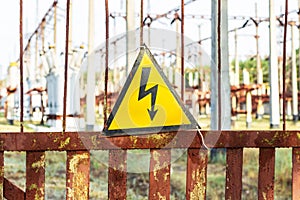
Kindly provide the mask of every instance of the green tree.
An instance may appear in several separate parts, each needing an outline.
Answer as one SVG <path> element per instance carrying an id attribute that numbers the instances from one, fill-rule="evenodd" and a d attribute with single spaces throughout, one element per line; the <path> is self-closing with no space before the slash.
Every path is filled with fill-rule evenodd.
<path id="1" fill-rule="evenodd" d="M 240 61 L 239 63 L 240 71 L 239 69 L 240 75 L 240 81 L 242 84 L 243 80 L 243 69 L 247 69 L 248 73 L 249 71 L 250 78 L 250 82 L 253 83 L 257 83 L 257 69 L 256 58 L 254 57 L 251 58 L 244 61 Z M 261 59 L 261 64 L 263 72 L 263 82 L 265 83 L 269 81 L 268 72 L 269 67 L 269 63 L 267 58 L 263 59 Z M 235 60 L 232 61 L 232 66 L 234 66 L 235 62 Z"/>

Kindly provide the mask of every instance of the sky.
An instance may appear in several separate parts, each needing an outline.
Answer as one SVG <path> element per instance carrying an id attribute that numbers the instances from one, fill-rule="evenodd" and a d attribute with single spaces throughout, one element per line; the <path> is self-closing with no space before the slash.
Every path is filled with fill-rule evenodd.
<path id="1" fill-rule="evenodd" d="M 0 23 L 2 27 L 0 34 L 0 79 L 4 76 L 9 63 L 18 59 L 19 55 L 19 0 L 11 0 L 5 2 L 4 6 L 0 6 Z M 198 0 L 185 7 L 185 36 L 195 41 L 199 40 L 199 29 L 198 27 L 201 23 L 201 38 L 206 38 L 211 36 L 210 30 L 211 30 L 210 22 L 207 18 L 210 15 L 211 9 L 210 1 L 204 0 Z M 28 37 L 35 29 L 45 13 L 52 4 L 54 0 L 23 0 L 23 18 L 24 48 L 26 44 Z M 72 16 L 72 43 L 74 47 L 84 44 L 87 45 L 88 31 L 88 0 L 72 0 L 73 13 Z M 258 17 L 268 17 L 268 0 L 249 0 L 245 1 L 235 0 L 228 0 L 228 16 L 255 16 L 255 1 L 258 5 Z M 238 53 L 240 58 L 244 59 L 256 53 L 254 36 L 255 32 L 255 26 L 250 26 L 242 30 L 238 31 Z M 179 0 L 144 0 L 144 15 L 151 14 L 161 14 L 179 6 L 181 1 Z M 104 42 L 105 37 L 104 0 L 95 0 L 95 47 Z M 63 53 L 65 41 L 65 10 L 66 0 L 59 0 L 58 7 L 59 7 L 58 28 L 58 51 Z M 259 26 L 260 44 L 260 53 L 264 56 L 268 55 L 268 23 L 264 22 Z M 115 22 L 116 26 L 114 26 L 114 21 L 110 17 L 110 35 L 125 33 L 126 28 L 125 20 L 121 17 L 117 17 Z M 110 12 L 125 13 L 125 0 L 111 0 L 109 3 Z M 164 19 L 152 22 L 151 27 L 173 30 L 175 31 L 175 25 L 170 25 L 171 19 Z M 229 33 L 229 49 L 230 61 L 233 57 L 234 49 L 234 37 L 233 33 Z M 246 20 L 229 20 L 229 30 L 242 26 Z M 276 14 L 279 15 L 284 11 L 284 1 L 279 1 L 275 0 Z M 289 0 L 289 10 L 297 10 L 298 6 L 298 0 Z M 47 30 L 46 44 L 53 43 L 50 26 Z M 205 51 L 210 55 L 210 40 L 206 40 L 202 44 Z M 138 16 L 140 0 L 135 0 L 136 4 L 136 27 L 138 27 Z M 283 34 L 282 29 L 278 28 L 277 36 L 281 38 Z M 298 16 L 294 14 L 288 18 L 298 21 Z M 207 19 L 199 19 L 198 15 L 203 15 Z M 290 41 L 290 30 L 286 39 Z M 298 31 L 295 32 L 296 38 L 298 37 Z M 152 3 L 148 7 L 148 1 Z M 297 40 L 296 48 L 298 46 L 298 38 Z M 197 15 L 193 20 L 193 15 Z M 288 41 L 288 50 L 290 45 Z M 280 46 L 278 51 L 280 52 Z"/>

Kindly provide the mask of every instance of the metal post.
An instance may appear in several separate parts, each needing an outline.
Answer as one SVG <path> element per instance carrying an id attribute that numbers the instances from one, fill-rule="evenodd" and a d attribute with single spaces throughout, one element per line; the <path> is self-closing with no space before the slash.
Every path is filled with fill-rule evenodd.
<path id="1" fill-rule="evenodd" d="M 299 20 L 298 18 L 298 23 L 300 23 L 300 0 L 298 0 L 298 14 Z M 299 71 L 298 73 L 300 77 L 300 53 L 298 53 L 298 57 Z M 300 48 L 300 26 L 298 26 L 299 34 L 298 38 L 299 36 L 299 50 Z M 300 88 L 300 80 L 299 78 L 298 85 L 299 90 Z"/>
<path id="2" fill-rule="evenodd" d="M 179 84 L 176 77 L 176 73 L 180 74 L 181 64 L 181 53 L 180 42 L 179 25 L 179 17 L 178 13 L 175 13 L 175 17 L 174 15 L 176 22 L 175 20 L 176 30 L 176 67 L 173 73 L 174 79 L 174 85 L 178 86 L 180 85 Z M 182 92 L 181 91 L 181 88 L 179 87 L 179 89 L 178 93 Z"/>
<path id="3" fill-rule="evenodd" d="M 185 103 L 184 95 L 185 87 L 185 81 L 184 83 L 185 78 L 184 78 L 185 76 L 184 69 L 185 71 L 184 66 L 184 49 L 185 45 L 184 40 L 184 0 L 181 0 L 181 100 Z"/>
<path id="4" fill-rule="evenodd" d="M 87 99 L 86 104 L 87 108 L 86 115 L 86 130 L 92 130 L 94 129 L 95 117 L 95 66 L 94 61 L 95 57 L 93 51 L 94 45 L 93 47 L 94 41 L 94 0 L 89 0 L 89 6 L 88 37 L 88 52 L 90 56 L 88 58 L 87 79 Z"/>
<path id="5" fill-rule="evenodd" d="M 20 8 L 19 25 L 19 30 L 20 38 L 19 36 L 20 48 L 20 84 L 20 132 L 23 132 L 24 127 L 23 122 L 24 103 L 24 99 L 23 94 L 24 94 L 23 79 L 23 0 L 20 0 Z"/>
<path id="6" fill-rule="evenodd" d="M 217 75 L 218 83 L 217 87 L 218 93 L 218 116 L 219 114 L 218 123 L 218 130 L 221 130 L 222 113 L 221 106 L 222 101 L 221 86 L 221 72 L 222 62 L 221 64 L 222 58 L 222 53 L 223 53 L 221 49 L 221 17 L 222 1 L 220 0 L 218 0 L 217 9 L 217 34 L 218 32 L 217 39 L 217 50 L 218 54 L 217 63 L 217 71 L 218 71 Z"/>
<path id="7" fill-rule="evenodd" d="M 74 0 L 70 0 L 69 11 L 69 21 L 70 19 L 69 26 L 69 42 L 68 47 L 70 48 L 69 51 L 70 52 L 71 52 L 72 44 L 72 29 L 73 31 L 72 26 L 72 20 L 73 22 L 72 18 L 73 20 L 72 15 L 72 9 L 73 11 L 72 6 L 72 1 Z"/>
<path id="8" fill-rule="evenodd" d="M 269 45 L 270 53 L 269 71 L 270 87 L 270 127 L 273 128 L 278 128 L 280 123 L 279 101 L 279 96 L 278 75 L 278 71 L 277 54 L 276 33 L 276 18 L 274 10 L 274 0 L 269 0 L 269 24 L 270 46 Z"/>
<path id="9" fill-rule="evenodd" d="M 67 98 L 67 90 L 68 72 L 68 61 L 69 43 L 69 30 L 70 6 L 70 0 L 67 0 L 66 11 L 66 33 L 65 50 L 65 61 L 64 78 L 64 88 L 63 105 L 63 119 L 62 124 L 63 132 L 65 132 L 66 128 L 66 116 Z"/>
<path id="10" fill-rule="evenodd" d="M 143 44 L 143 25 L 144 27 L 143 22 L 144 19 L 143 14 L 144 13 L 143 10 L 144 2 L 145 1 L 141 0 L 140 15 L 140 46 L 144 45 Z M 150 38 L 150 35 L 149 36 Z"/>
<path id="11" fill-rule="evenodd" d="M 287 34 L 288 16 L 288 0 L 286 0 L 285 3 L 285 10 L 284 23 L 284 27 L 283 50 L 283 67 L 282 65 L 283 73 L 283 89 L 282 93 L 283 99 L 283 129 L 285 132 L 286 128 L 286 111 L 285 113 L 286 105 L 286 84 L 285 80 L 286 74 L 286 40 Z"/>
<path id="12" fill-rule="evenodd" d="M 105 81 L 104 98 L 104 124 L 106 124 L 107 118 L 108 99 L 107 92 L 108 94 L 108 61 L 109 47 L 108 49 L 109 41 L 109 15 L 108 0 L 105 0 L 105 23 L 106 27 L 105 34 L 106 32 L 105 37 L 106 41 L 105 46 Z"/>

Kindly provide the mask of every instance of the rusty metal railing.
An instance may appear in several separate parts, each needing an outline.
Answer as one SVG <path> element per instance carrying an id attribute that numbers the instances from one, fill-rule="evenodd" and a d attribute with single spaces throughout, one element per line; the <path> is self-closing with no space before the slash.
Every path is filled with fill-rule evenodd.
<path id="1" fill-rule="evenodd" d="M 109 150 L 108 173 L 108 199 L 126 199 L 127 184 L 126 179 L 127 174 L 126 170 L 127 150 L 144 149 L 150 149 L 149 188 L 149 199 L 159 199 L 158 193 L 166 199 L 170 199 L 170 167 L 171 149 L 187 148 L 186 193 L 186 199 L 205 199 L 207 186 L 207 178 L 208 150 L 202 146 L 203 142 L 195 131 L 182 131 L 177 132 L 162 133 L 155 135 L 148 135 L 144 137 L 130 136 L 105 137 L 97 132 L 67 132 L 63 134 L 59 132 L 53 133 L 0 133 L 0 183 L 3 187 L 4 196 L 9 199 L 23 199 L 13 195 L 19 194 L 27 199 L 33 199 L 38 195 L 39 199 L 43 199 L 45 187 L 45 156 L 26 156 L 26 179 L 31 184 L 26 183 L 26 192 L 19 189 L 3 177 L 4 161 L 4 151 L 25 151 L 31 155 L 36 155 L 40 152 L 49 151 L 67 151 L 66 199 L 89 199 L 89 150 Z M 300 140 L 296 131 L 202 131 L 206 145 L 210 148 L 227 148 L 225 199 L 241 199 L 242 187 L 243 148 L 260 148 L 258 186 L 258 199 L 274 199 L 274 187 L 275 149 L 293 147 L 292 156 L 292 174 L 288 175 L 292 177 L 292 191 L 285 191 L 286 194 L 292 194 L 293 199 L 300 199 L 300 193 L 298 189 L 300 182 L 300 160 L 299 156 L 300 150 Z M 216 143 L 214 139 L 220 135 L 219 139 Z"/>

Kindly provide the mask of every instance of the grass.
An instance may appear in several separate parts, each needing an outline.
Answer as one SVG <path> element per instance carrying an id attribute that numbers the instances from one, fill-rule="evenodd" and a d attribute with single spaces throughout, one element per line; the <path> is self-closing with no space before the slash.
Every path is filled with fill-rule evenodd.
<path id="1" fill-rule="evenodd" d="M 142 170 L 148 168 L 149 163 L 142 161 L 143 156 L 149 155 L 149 150 L 128 151 L 128 166 L 127 191 L 128 199 L 147 199 L 149 175 Z M 47 199 L 65 199 L 65 192 L 66 152 L 46 152 L 46 192 Z M 90 186 L 90 199 L 107 199 L 107 183 L 108 176 L 107 171 L 108 151 L 91 151 Z M 275 199 L 291 199 L 291 180 L 292 156 L 290 147 L 289 148 L 276 149 L 275 176 Z M 244 148 L 243 171 L 243 178 L 242 199 L 257 199 L 257 191 L 258 161 L 259 153 L 258 149 L 250 148 Z M 225 198 L 225 174 L 226 160 L 225 156 L 220 155 L 214 160 L 209 160 L 208 169 L 207 199 L 217 200 Z M 171 199 L 185 199 L 186 163 L 186 150 L 172 150 L 171 192 Z M 6 177 L 21 188 L 24 189 L 25 185 L 25 152 L 5 152 L 5 177 Z M 269 130 L 269 119 L 266 117 L 260 120 L 253 119 L 250 130 Z M 18 121 L 14 126 L 7 125 L 6 120 L 0 117 L 0 131 L 19 131 Z M 242 115 L 235 123 L 233 129 L 246 130 L 245 118 Z M 287 121 L 287 130 L 298 130 L 300 127 L 300 123 L 295 124 L 291 121 Z M 208 129 L 210 123 L 208 118 L 199 118 L 202 129 Z M 25 131 L 33 131 L 26 123 Z"/>

